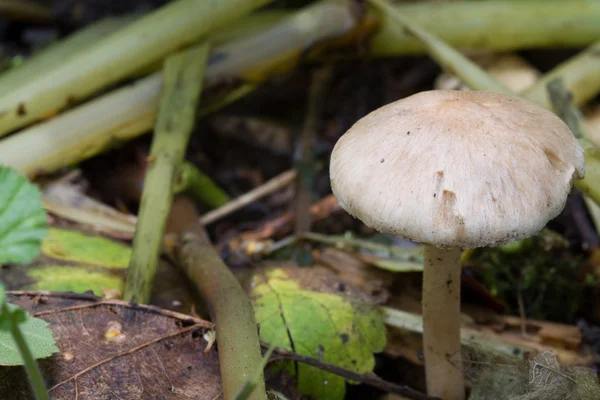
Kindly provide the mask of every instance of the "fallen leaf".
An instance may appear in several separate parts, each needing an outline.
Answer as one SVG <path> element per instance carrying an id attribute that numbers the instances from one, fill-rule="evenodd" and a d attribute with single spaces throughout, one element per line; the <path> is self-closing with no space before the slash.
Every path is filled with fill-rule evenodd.
<path id="1" fill-rule="evenodd" d="M 381 352 L 385 345 L 385 330 L 380 314 L 360 298 L 357 289 L 339 280 L 337 276 L 322 268 L 272 268 L 257 273 L 250 282 L 250 291 L 254 306 L 262 340 L 270 344 L 338 366 L 359 373 L 371 372 L 375 363 L 373 353 Z M 297 374 L 299 390 L 322 400 L 338 400 L 343 398 L 345 391 L 345 383 L 343 378 L 300 363 L 295 366 Z"/>
<path id="2" fill-rule="evenodd" d="M 4 283 L 8 290 L 40 290 L 56 292 L 69 292 L 82 293 L 90 291 L 96 295 L 115 297 L 121 294 L 125 276 L 131 255 L 131 248 L 122 242 L 106 238 L 94 232 L 80 231 L 75 228 L 66 229 L 53 227 L 48 230 L 48 234 L 42 244 L 42 251 L 34 261 L 26 265 L 15 265 L 9 264 L 0 270 L 0 281 Z M 154 305 L 189 313 L 191 305 L 199 301 L 197 294 L 180 271 L 165 261 L 160 260 L 151 300 Z"/>
<path id="3" fill-rule="evenodd" d="M 221 385 L 217 354 L 203 355 L 206 344 L 203 338 L 204 331 L 213 327 L 211 323 L 173 312 L 149 306 L 139 306 L 115 300 L 103 301 L 94 296 L 70 294 L 66 295 L 43 293 L 44 301 L 36 303 L 35 299 L 41 297 L 39 292 L 7 293 L 8 300 L 47 321 L 53 331 L 60 352 L 39 362 L 52 400 L 142 399 L 157 398 L 174 400 L 215 399 L 221 394 Z M 27 380 L 22 368 L 1 368 L 0 373 L 0 397 L 4 400 L 21 400 L 31 398 Z M 125 339 L 117 342 L 105 340 L 107 327 L 114 327 L 118 324 Z"/>

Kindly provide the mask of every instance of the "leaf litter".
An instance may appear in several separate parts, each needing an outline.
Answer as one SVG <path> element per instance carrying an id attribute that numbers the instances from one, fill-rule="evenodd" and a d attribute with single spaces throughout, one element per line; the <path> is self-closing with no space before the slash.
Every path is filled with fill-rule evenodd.
<path id="1" fill-rule="evenodd" d="M 99 300 L 96 296 L 71 294 L 53 294 L 46 292 L 7 292 L 7 300 L 46 321 L 52 329 L 60 352 L 47 359 L 40 361 L 40 367 L 53 400 L 80 400 L 165 398 L 172 399 L 216 399 L 221 392 L 218 357 L 214 348 L 204 354 L 206 343 L 202 334 L 213 327 L 211 323 L 195 318 L 150 306 L 140 306 L 114 300 Z M 22 368 L 1 368 L 0 373 L 0 393 L 4 393 L 3 400 L 21 400 L 31 398 L 26 377 Z"/>
<path id="2" fill-rule="evenodd" d="M 565 366 L 560 364 L 558 359 L 552 351 L 548 350 L 543 351 L 528 360 L 520 360 L 504 356 L 500 356 L 485 352 L 475 346 L 463 349 L 463 355 L 466 375 L 472 381 L 473 385 L 470 400 L 592 400 L 600 398 L 600 386 L 595 372 L 591 369 L 578 366 Z"/>
<path id="3" fill-rule="evenodd" d="M 338 366 L 357 373 L 370 373 L 375 363 L 373 353 L 382 352 L 385 345 L 385 331 L 380 314 L 367 303 L 368 299 L 366 294 L 341 281 L 333 274 L 323 268 L 270 268 L 256 273 L 250 284 L 250 292 L 260 330 L 261 339 L 270 344 Z M 300 363 L 286 366 L 298 379 L 298 387 L 301 392 L 326 400 L 343 399 L 345 391 L 345 380 L 338 376 Z"/>

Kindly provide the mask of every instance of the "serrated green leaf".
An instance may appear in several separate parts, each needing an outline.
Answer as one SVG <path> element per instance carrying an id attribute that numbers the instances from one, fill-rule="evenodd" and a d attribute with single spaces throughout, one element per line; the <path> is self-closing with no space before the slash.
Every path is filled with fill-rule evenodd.
<path id="1" fill-rule="evenodd" d="M 27 263 L 32 261 L 39 253 L 42 240 L 46 232 L 46 214 L 42 203 L 41 194 L 37 187 L 29 182 L 26 178 L 10 168 L 0 166 L 0 264 L 7 263 Z"/>
<path id="2" fill-rule="evenodd" d="M 326 363 L 331 364 L 360 373 L 371 372 L 374 366 L 373 353 L 382 351 L 385 345 L 385 329 L 380 315 L 376 310 L 357 300 L 335 293 L 312 291 L 299 285 L 310 277 L 297 278 L 294 269 L 273 269 L 255 277 L 252 282 L 251 291 L 257 322 L 260 326 L 260 335 L 262 340 L 275 346 L 282 347 L 300 354 L 319 359 Z M 342 400 L 345 390 L 345 383 L 343 378 L 304 364 L 298 364 L 299 391 L 314 396 L 320 400 Z M 305 274 L 310 274 L 310 269 L 303 269 Z"/>
<path id="3" fill-rule="evenodd" d="M 57 347 L 51 330 L 46 321 L 31 316 L 24 312 L 18 318 L 24 318 L 23 322 L 19 323 L 19 328 L 32 354 L 35 359 L 45 358 L 59 351 Z M 9 330 L 4 329 L 0 331 L 0 366 L 6 366 L 23 365 L 24 362 L 16 344 Z M 6 304 L 8 310 L 12 313 L 16 312 L 20 313 L 20 308 L 11 304 Z M 10 321 L 11 324 L 17 321 Z"/>

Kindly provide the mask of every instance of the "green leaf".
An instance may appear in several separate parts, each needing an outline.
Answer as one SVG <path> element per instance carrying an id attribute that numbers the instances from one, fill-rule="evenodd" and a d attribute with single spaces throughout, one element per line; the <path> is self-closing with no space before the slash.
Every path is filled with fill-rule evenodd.
<path id="1" fill-rule="evenodd" d="M 6 304 L 8 310 L 11 314 L 18 313 L 17 316 L 9 323 L 18 323 L 18 320 L 24 319 L 18 326 L 32 354 L 35 359 L 44 358 L 49 356 L 59 351 L 57 347 L 51 330 L 45 321 L 31 316 L 16 306 L 11 304 Z M 0 365 L 5 366 L 23 365 L 24 362 L 18 349 L 17 345 L 8 329 L 0 329 Z"/>
<path id="2" fill-rule="evenodd" d="M 29 263 L 39 254 L 41 242 L 46 232 L 46 214 L 43 207 L 40 190 L 23 176 L 12 169 L 0 166 L 0 264 L 7 263 Z"/>
<path id="3" fill-rule="evenodd" d="M 127 269 L 131 255 L 131 249 L 125 245 L 99 236 L 86 235 L 79 232 L 64 229 L 50 228 L 47 237 L 43 242 L 42 246 L 42 250 L 45 255 L 54 259 L 67 261 L 75 263 L 84 263 L 106 267 L 110 267 Z"/>
<path id="4" fill-rule="evenodd" d="M 122 276 L 114 274 L 114 270 L 108 269 L 102 271 L 102 269 L 92 270 L 83 266 L 53 265 L 45 265 L 40 267 L 33 267 L 26 270 L 26 275 L 31 278 L 33 282 L 25 287 L 29 290 L 46 290 L 56 292 L 71 292 L 82 293 L 89 290 L 96 295 L 101 296 L 108 290 L 122 291 L 123 281 Z"/>
<path id="5" fill-rule="evenodd" d="M 374 366 L 373 353 L 382 351 L 385 345 L 385 330 L 380 314 L 374 309 L 359 300 L 356 295 L 351 298 L 339 293 L 335 293 L 335 285 L 330 284 L 333 279 L 331 275 L 325 278 L 314 268 L 305 268 L 299 269 L 287 268 L 269 270 L 254 277 L 251 286 L 251 295 L 262 340 L 275 346 L 280 347 L 359 373 L 370 373 Z M 297 371 L 300 391 L 322 400 L 341 400 L 345 392 L 345 383 L 343 378 L 334 375 L 304 364 L 298 364 Z M 313 288 L 301 286 L 309 283 Z"/>

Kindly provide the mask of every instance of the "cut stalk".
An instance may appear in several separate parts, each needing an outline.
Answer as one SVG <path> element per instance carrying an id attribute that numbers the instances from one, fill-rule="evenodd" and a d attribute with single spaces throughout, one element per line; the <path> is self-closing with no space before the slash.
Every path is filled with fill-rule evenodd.
<path id="1" fill-rule="evenodd" d="M 444 67 L 452 71 L 456 69 L 459 64 L 462 69 L 461 77 L 465 83 L 471 86 L 478 82 L 484 82 L 488 90 L 500 93 L 511 94 L 511 91 L 506 88 L 495 79 L 488 74 L 485 70 L 475 63 L 463 63 L 464 55 L 411 21 L 411 19 L 401 13 L 386 0 L 368 0 L 385 13 L 385 15 L 393 21 L 392 26 L 396 33 L 396 37 L 401 37 L 405 30 L 409 32 L 421 41 L 426 47 L 429 55 Z"/>
<path id="2" fill-rule="evenodd" d="M 190 191 L 197 200 L 212 208 L 217 208 L 227 203 L 230 199 L 226 193 L 212 181 L 212 179 L 189 162 L 185 162 L 180 169 L 174 189 L 175 194 L 185 191 Z"/>
<path id="3" fill-rule="evenodd" d="M 139 69 L 156 62 L 175 50 L 191 43 L 262 5 L 266 4 L 270 0 L 181 0 L 172 2 L 132 23 L 53 68 L 47 70 L 25 82 L 13 83 L 10 71 L 0 77 L 0 136 L 33 122 L 46 115 L 57 112 L 74 101 L 80 100 L 109 85 L 127 77 Z"/>
<path id="4" fill-rule="evenodd" d="M 600 52 L 600 42 L 597 42 L 584 51 L 564 62 L 547 73 L 534 85 L 530 88 L 524 91 L 521 95 L 530 100 L 538 103 L 547 108 L 551 108 L 551 103 L 546 86 L 552 81 L 557 79 L 561 79 L 565 87 L 573 95 L 573 103 L 579 106 L 584 104 L 596 96 L 600 90 L 600 58 L 598 55 Z"/>
<path id="5" fill-rule="evenodd" d="M 151 149 L 151 161 L 148 166 L 133 245 L 133 251 L 125 283 L 124 299 L 145 303 L 149 300 L 167 220 L 173 197 L 173 188 L 176 174 L 182 164 L 189 139 L 195 120 L 195 114 L 204 76 L 205 65 L 208 55 L 208 44 L 203 44 L 187 51 L 169 57 L 165 64 L 165 83 Z"/>
<path id="6" fill-rule="evenodd" d="M 54 118 L 17 133 L 0 142 L 0 162 L 27 174 L 42 172 L 50 173 L 98 154 L 114 143 L 129 140 L 151 130 L 155 119 L 162 82 L 162 73 L 159 72 L 142 79 L 131 85 L 107 94 L 64 113 Z M 304 18 L 289 18 L 262 32 L 256 33 L 256 37 L 241 38 L 239 43 L 213 51 L 206 73 L 214 77 L 205 84 L 211 84 L 216 79 L 243 75 L 244 67 L 255 79 L 259 74 L 265 77 L 268 71 L 291 54 L 299 54 L 310 44 L 334 36 L 341 35 L 349 29 L 350 8 L 347 3 L 339 4 L 329 4 L 325 7 L 312 7 L 298 13 Z M 255 89 L 255 85 L 247 84 L 234 91 L 218 104 L 208 105 L 197 114 L 203 116 L 250 93 Z M 265 58 L 247 58 L 246 53 L 253 52 L 258 43 L 277 43 L 267 52 L 260 52 Z"/>
<path id="7" fill-rule="evenodd" d="M 452 47 L 468 50 L 482 49 L 500 51 L 530 48 L 560 48 L 586 46 L 597 40 L 600 35 L 600 2 L 589 1 L 537 0 L 527 1 L 488 0 L 479 2 L 467 1 L 443 2 L 433 6 L 427 2 L 415 4 L 399 4 L 392 6 L 407 19 L 434 35 L 441 38 Z M 392 15 L 382 15 L 381 28 L 371 42 L 372 53 L 379 56 L 393 56 L 409 54 L 421 54 L 426 52 L 426 47 L 408 33 L 396 33 Z M 533 14 L 536 19 L 545 23 L 532 23 Z"/>

